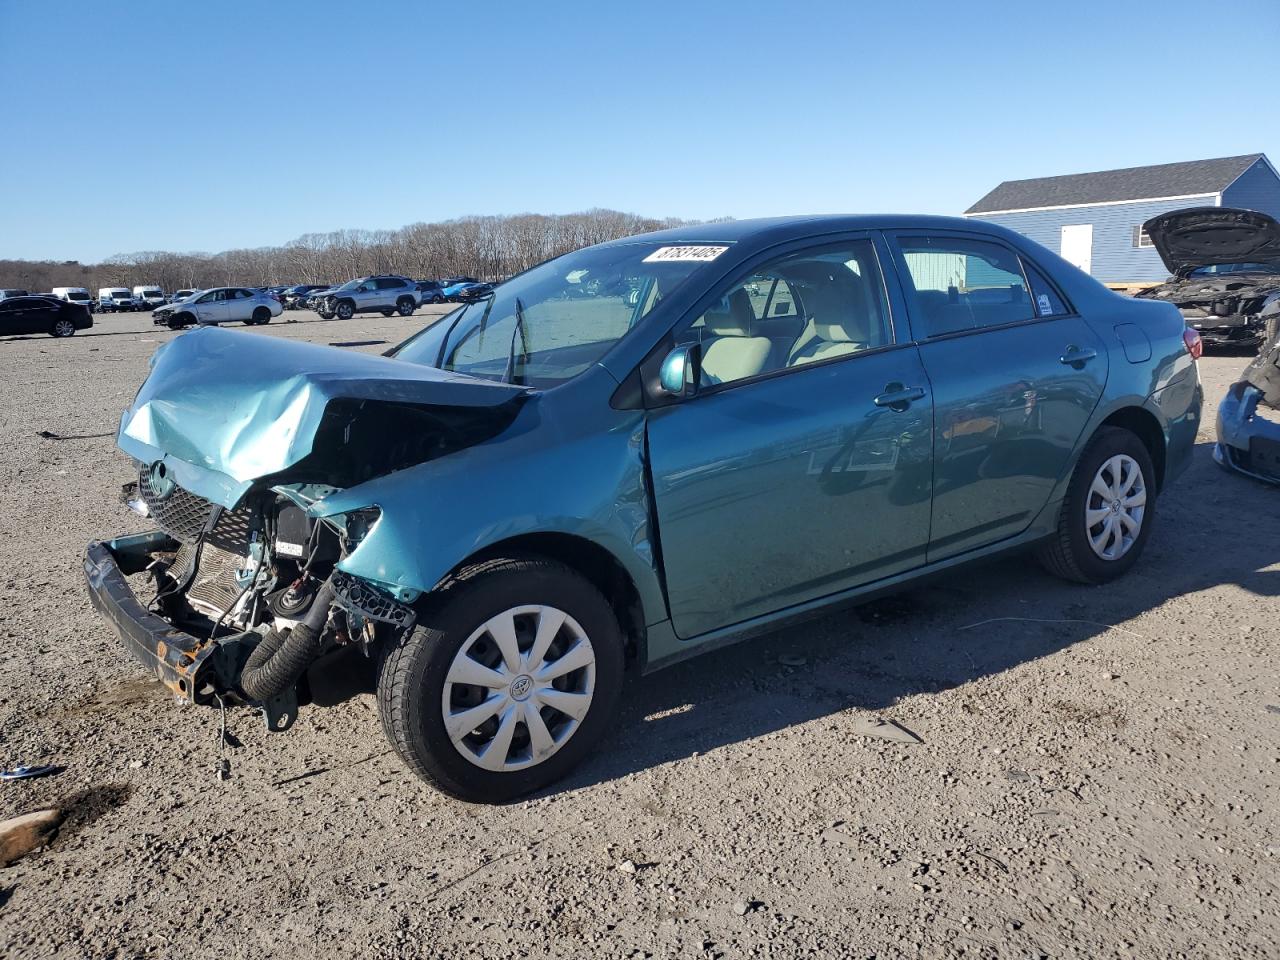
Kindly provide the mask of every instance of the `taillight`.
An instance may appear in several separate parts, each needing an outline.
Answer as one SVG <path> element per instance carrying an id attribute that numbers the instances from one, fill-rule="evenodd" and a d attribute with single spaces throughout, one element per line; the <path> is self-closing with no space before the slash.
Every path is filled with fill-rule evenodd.
<path id="1" fill-rule="evenodd" d="M 1199 360 L 1203 353 L 1203 343 L 1199 332 L 1190 327 L 1185 327 L 1183 335 L 1184 343 L 1189 353 L 1193 359 Z"/>

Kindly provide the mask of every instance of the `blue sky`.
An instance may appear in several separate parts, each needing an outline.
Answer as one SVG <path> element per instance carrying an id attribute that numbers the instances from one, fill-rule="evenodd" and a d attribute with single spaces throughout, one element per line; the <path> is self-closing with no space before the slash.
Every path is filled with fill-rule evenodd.
<path id="1" fill-rule="evenodd" d="M 199 2 L 0 0 L 0 87 L 9 149 L 0 150 L 0 257 L 95 260 L 137 250 L 216 250 L 283 243 L 309 231 L 389 227 L 474 213 L 567 212 L 601 205 L 656 216 L 698 218 L 818 212 L 959 212 L 1001 180 L 1263 151 L 1280 163 L 1280 2 L 966 2 L 563 2 Z"/>

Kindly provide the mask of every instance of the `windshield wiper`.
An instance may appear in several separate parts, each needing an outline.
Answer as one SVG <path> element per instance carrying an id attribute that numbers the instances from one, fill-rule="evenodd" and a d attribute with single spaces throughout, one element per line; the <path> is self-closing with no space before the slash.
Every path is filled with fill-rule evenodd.
<path id="1" fill-rule="evenodd" d="M 515 351 L 516 338 L 518 334 L 521 340 L 521 356 L 526 365 L 528 356 L 528 346 L 523 307 L 521 299 L 517 296 L 514 303 L 515 307 L 515 326 L 511 340 L 507 362 L 503 377 L 503 382 L 514 383 Z"/>
<path id="2" fill-rule="evenodd" d="M 464 305 L 457 311 L 457 315 L 448 328 L 441 342 L 440 349 L 435 366 L 439 369 L 445 369 L 446 355 L 448 351 L 449 341 L 458 325 L 470 310 L 473 305 L 483 299 L 487 300 L 486 308 L 479 325 L 479 332 L 483 332 L 495 295 L 491 293 L 485 297 Z M 458 350 L 458 345 L 454 346 L 454 353 Z"/>

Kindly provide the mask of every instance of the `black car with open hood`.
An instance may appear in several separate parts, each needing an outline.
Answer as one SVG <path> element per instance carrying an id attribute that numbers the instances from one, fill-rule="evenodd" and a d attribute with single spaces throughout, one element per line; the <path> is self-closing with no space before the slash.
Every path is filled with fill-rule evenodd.
<path id="1" fill-rule="evenodd" d="M 1146 222 L 1143 228 L 1173 276 L 1168 282 L 1139 292 L 1136 297 L 1173 302 L 1207 346 L 1222 345 L 1254 346 L 1264 342 L 1280 315 L 1280 223 L 1267 214 L 1252 210 L 1218 207 L 1194 207 L 1162 214 Z"/>

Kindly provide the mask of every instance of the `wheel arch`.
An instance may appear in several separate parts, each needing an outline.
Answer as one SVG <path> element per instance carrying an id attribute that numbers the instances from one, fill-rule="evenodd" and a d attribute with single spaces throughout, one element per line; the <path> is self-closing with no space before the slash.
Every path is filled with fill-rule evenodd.
<path id="1" fill-rule="evenodd" d="M 1137 436 L 1147 450 L 1155 470 L 1157 492 L 1164 487 L 1166 464 L 1166 439 L 1164 429 L 1155 415 L 1143 407 L 1137 406 L 1124 406 L 1110 413 L 1098 426 L 1093 435 L 1105 427 L 1117 427 L 1125 429 Z"/>
<path id="2" fill-rule="evenodd" d="M 455 576 L 461 569 L 488 560 L 532 555 L 561 562 L 579 574 L 599 590 L 613 608 L 619 619 L 619 627 L 625 640 L 627 661 L 644 665 L 646 650 L 646 621 L 642 598 L 633 578 L 621 561 L 607 548 L 589 539 L 572 534 L 555 532 L 536 532 L 512 537 L 491 544 L 477 551 L 455 566 L 445 579 Z"/>

